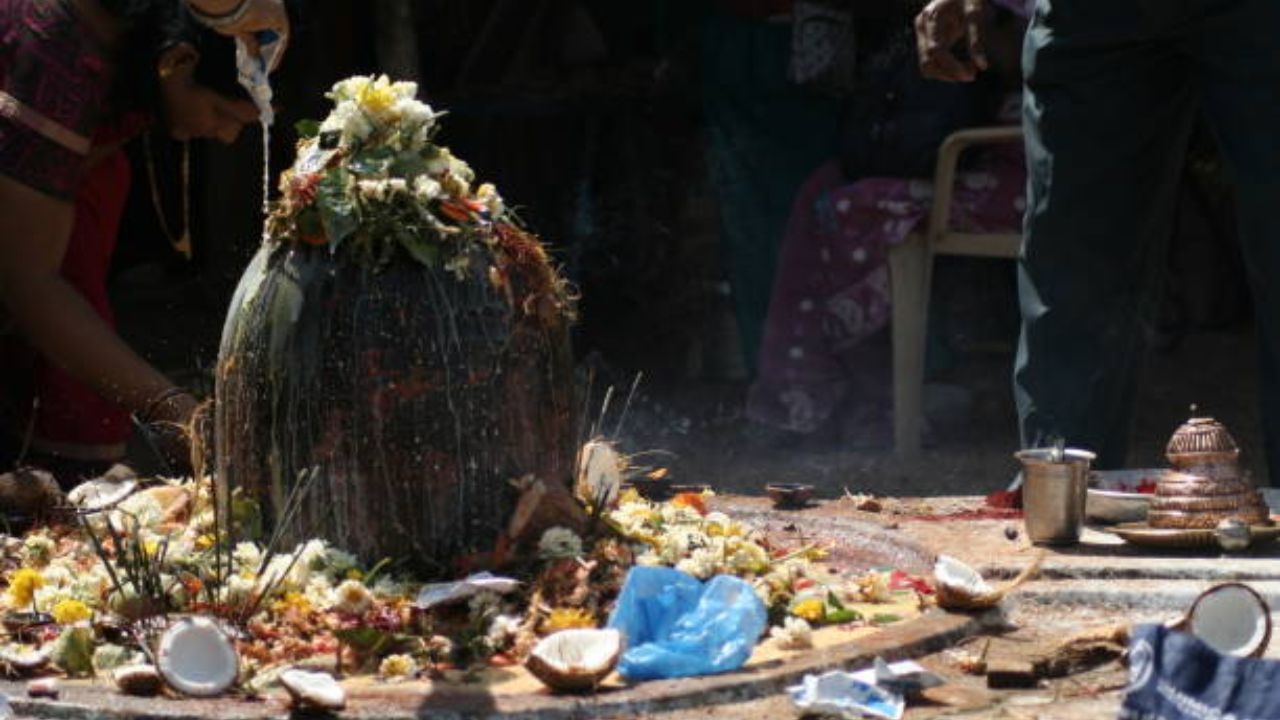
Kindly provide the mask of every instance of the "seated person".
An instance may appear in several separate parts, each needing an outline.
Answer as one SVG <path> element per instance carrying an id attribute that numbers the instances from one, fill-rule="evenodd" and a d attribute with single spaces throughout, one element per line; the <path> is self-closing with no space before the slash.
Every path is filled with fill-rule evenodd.
<path id="1" fill-rule="evenodd" d="M 1018 51 L 1024 24 L 1016 14 L 1003 10 L 992 18 L 990 70 L 980 83 L 961 87 L 919 79 L 912 35 L 907 27 L 893 33 L 861 66 L 862 81 L 846 136 L 843 163 L 832 161 L 815 172 L 797 194 L 783 243 L 759 358 L 759 373 L 748 394 L 747 417 L 768 428 L 829 439 L 845 434 L 839 426 L 849 422 L 856 433 L 842 441 L 889 440 L 887 361 L 865 342 L 888 324 L 890 312 L 889 248 L 915 231 L 928 212 L 932 196 L 931 177 L 939 145 L 950 132 L 968 126 L 1017 123 L 1017 102 L 1001 100 L 1020 86 Z M 957 183 L 953 201 L 953 224 L 972 230 L 1003 230 L 1020 225 L 1026 174 L 1019 145 L 997 148 L 967 164 Z"/>

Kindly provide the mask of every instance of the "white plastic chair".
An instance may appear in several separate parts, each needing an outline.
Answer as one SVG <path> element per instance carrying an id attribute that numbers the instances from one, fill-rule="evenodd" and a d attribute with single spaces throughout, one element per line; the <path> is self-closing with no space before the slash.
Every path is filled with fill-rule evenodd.
<path id="1" fill-rule="evenodd" d="M 1022 142 L 1023 134 L 1019 126 L 966 128 L 949 135 L 940 146 L 934 177 L 934 195 L 931 211 L 922 232 L 913 233 L 901 244 L 891 248 L 889 258 L 891 280 L 892 322 L 894 444 L 898 455 L 915 457 L 921 449 L 923 422 L 923 392 L 927 322 L 933 263 L 935 255 L 953 255 L 998 258 L 1017 258 L 1023 235 L 1020 228 L 1006 233 L 970 233 L 950 229 L 950 213 L 958 160 L 963 151 L 973 146 Z"/>

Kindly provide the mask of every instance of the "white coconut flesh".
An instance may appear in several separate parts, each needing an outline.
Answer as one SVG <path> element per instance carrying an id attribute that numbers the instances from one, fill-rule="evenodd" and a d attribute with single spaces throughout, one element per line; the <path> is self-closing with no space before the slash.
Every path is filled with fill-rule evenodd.
<path id="1" fill-rule="evenodd" d="M 620 631 L 609 629 L 571 629 L 558 632 L 539 642 L 532 652 L 551 666 L 566 672 L 598 672 L 611 668 L 621 652 L 622 638 Z"/>
<path id="2" fill-rule="evenodd" d="M 281 673 L 278 679 L 296 705 L 326 710 L 338 710 L 345 707 L 346 699 L 346 692 L 336 680 L 328 674 L 292 668 Z"/>
<path id="3" fill-rule="evenodd" d="M 1260 597 L 1245 587 L 1238 585 L 1223 585 L 1209 591 L 1199 597 L 1190 612 L 1188 630 L 1220 653 L 1242 657 L 1258 654 L 1269 638 L 1270 630 L 1269 609 Z"/>
<path id="4" fill-rule="evenodd" d="M 157 657 L 159 671 L 169 685 L 179 692 L 188 695 L 205 697 L 217 695 L 227 690 L 235 681 L 238 674 L 238 656 L 229 638 L 210 618 L 196 617 L 181 620 L 173 624 L 162 636 Z"/>
<path id="5" fill-rule="evenodd" d="M 138 482 L 134 479 L 114 480 L 103 478 L 85 482 L 75 488 L 68 494 L 67 498 L 70 503 L 85 510 L 94 511 L 114 506 L 133 493 L 138 486 Z"/>
<path id="6" fill-rule="evenodd" d="M 620 491 L 621 483 L 621 459 L 611 444 L 602 440 L 593 440 L 582 446 L 578 478 L 579 496 L 584 500 L 594 503 L 598 501 L 608 505 L 616 499 Z"/>
<path id="7" fill-rule="evenodd" d="M 984 595 L 994 592 L 994 588 L 975 570 L 961 561 L 946 555 L 939 555 L 934 568 L 935 578 L 938 583 L 952 589 L 971 595 Z"/>

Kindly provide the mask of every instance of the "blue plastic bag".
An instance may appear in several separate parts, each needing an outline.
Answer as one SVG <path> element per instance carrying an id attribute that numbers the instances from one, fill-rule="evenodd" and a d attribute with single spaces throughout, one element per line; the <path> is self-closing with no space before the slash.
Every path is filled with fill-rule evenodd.
<path id="1" fill-rule="evenodd" d="M 1129 684 L 1119 717 L 1123 720 L 1192 720 L 1237 718 L 1241 720 L 1280 720 L 1280 662 L 1233 657 L 1220 654 L 1195 636 L 1170 630 L 1162 625 L 1150 624 L 1136 627 L 1129 645 Z"/>
<path id="2" fill-rule="evenodd" d="M 721 673 L 739 668 L 748 660 L 757 641 L 767 626 L 767 610 L 750 585 L 738 578 L 721 574 L 704 584 L 686 573 L 665 567 L 635 567 L 630 571 L 608 626 L 623 631 L 629 645 L 618 665 L 619 674 L 630 680 L 662 679 Z"/>

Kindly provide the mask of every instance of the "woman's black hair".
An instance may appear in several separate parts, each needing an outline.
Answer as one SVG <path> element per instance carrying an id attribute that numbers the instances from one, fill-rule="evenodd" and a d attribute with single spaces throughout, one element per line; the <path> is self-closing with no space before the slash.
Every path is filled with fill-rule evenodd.
<path id="1" fill-rule="evenodd" d="M 99 0 L 102 6 L 126 27 L 117 58 L 117 70 L 114 84 L 112 104 L 119 110 L 139 110 L 152 113 L 160 112 L 160 101 L 156 63 L 160 54 L 174 45 L 185 42 L 197 45 L 201 33 L 182 0 Z"/>

